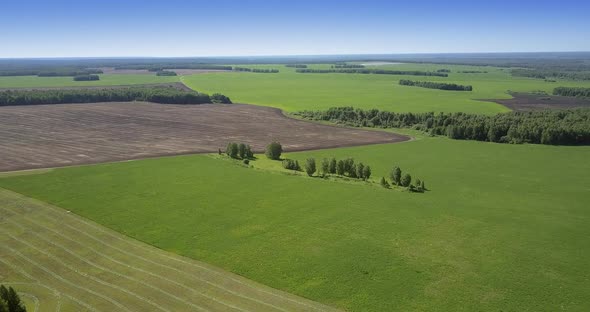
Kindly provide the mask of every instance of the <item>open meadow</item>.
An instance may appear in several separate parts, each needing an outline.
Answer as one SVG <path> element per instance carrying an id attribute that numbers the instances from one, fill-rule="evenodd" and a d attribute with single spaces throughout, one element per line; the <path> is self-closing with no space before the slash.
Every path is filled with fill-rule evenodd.
<path id="1" fill-rule="evenodd" d="M 586 147 L 562 147 L 535 145 L 515 145 L 449 140 L 445 138 L 421 138 L 413 142 L 291 153 L 285 156 L 303 161 L 307 157 L 352 157 L 373 167 L 373 181 L 387 175 L 394 165 L 425 181 L 429 191 L 420 194 L 384 189 L 374 183 L 354 182 L 349 183 L 298 176 L 268 170 L 252 162 L 253 169 L 228 160 L 205 155 L 182 156 L 56 169 L 36 174 L 10 175 L 0 180 L 0 187 L 58 206 L 124 234 L 166 250 L 209 263 L 267 285 L 346 310 L 396 311 L 555 310 L 583 311 L 589 309 L 586 265 L 590 260 L 590 251 L 585 240 L 589 236 L 587 203 L 590 148 Z"/>

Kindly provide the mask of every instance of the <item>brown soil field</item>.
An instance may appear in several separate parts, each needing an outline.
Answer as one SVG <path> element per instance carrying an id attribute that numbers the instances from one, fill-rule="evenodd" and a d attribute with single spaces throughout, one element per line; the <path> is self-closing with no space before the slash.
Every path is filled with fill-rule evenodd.
<path id="1" fill-rule="evenodd" d="M 250 144 L 254 150 L 260 152 L 271 141 L 280 141 L 285 151 L 293 151 L 407 141 L 409 137 L 385 132 L 325 125 L 288 118 L 279 109 L 239 104 L 226 104 L 179 105 L 130 102 L 122 103 L 66 104 L 0 107 L 0 171 L 7 171 L 127 160 L 168 155 L 217 152 L 220 147 L 223 151 L 228 141 Z"/>
<path id="2" fill-rule="evenodd" d="M 500 100 L 496 99 L 486 100 L 484 101 L 492 101 L 498 103 L 516 111 L 526 111 L 548 109 L 566 109 L 582 107 L 590 107 L 590 99 L 584 99 L 584 98 L 537 94 L 523 93 L 512 93 L 513 98 Z"/>

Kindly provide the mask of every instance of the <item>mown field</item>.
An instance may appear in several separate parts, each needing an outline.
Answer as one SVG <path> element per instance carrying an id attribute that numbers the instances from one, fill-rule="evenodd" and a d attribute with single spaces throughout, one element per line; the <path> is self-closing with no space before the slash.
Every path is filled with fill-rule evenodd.
<path id="1" fill-rule="evenodd" d="M 222 92 L 236 102 L 255 104 L 276 107 L 289 112 L 303 110 L 317 110 L 337 106 L 352 106 L 362 108 L 372 108 L 400 112 L 426 112 L 433 111 L 477 113 L 491 114 L 508 111 L 506 107 L 496 103 L 479 101 L 477 99 L 504 99 L 511 98 L 507 91 L 528 92 L 542 90 L 551 93 L 556 86 L 590 86 L 590 82 L 562 81 L 552 83 L 537 79 L 512 77 L 507 69 L 488 67 L 424 64 L 400 64 L 377 66 L 383 69 L 433 71 L 440 69 L 451 69 L 449 77 L 432 77 L 388 75 L 340 74 L 309 74 L 295 73 L 294 68 L 287 68 L 281 65 L 258 65 L 263 68 L 276 68 L 281 71 L 276 74 L 242 73 L 213 73 L 181 77 L 181 81 L 195 90 L 211 93 Z M 473 86 L 473 92 L 447 91 L 398 85 L 400 79 L 445 82 Z M 488 73 L 476 74 L 456 73 L 465 70 L 473 70 L 488 71 Z M 329 68 L 329 65 L 310 65 L 310 68 Z"/>
<path id="2" fill-rule="evenodd" d="M 99 81 L 73 81 L 73 77 L 42 77 L 32 76 L 0 77 L 0 89 L 7 88 L 23 88 L 46 87 L 60 87 L 83 86 L 99 86 L 122 85 L 144 84 L 163 83 L 178 82 L 180 77 L 176 76 L 163 76 L 134 74 L 101 74 Z"/>
<path id="3" fill-rule="evenodd" d="M 352 157 L 373 167 L 373 178 L 378 179 L 396 165 L 425 181 L 430 191 L 424 194 L 413 194 L 362 183 L 344 183 L 243 167 L 231 161 L 205 155 L 183 156 L 57 169 L 32 175 L 14 175 L 0 179 L 0 186 L 56 205 L 130 236 L 169 251 L 210 263 L 267 285 L 351 311 L 586 311 L 590 309 L 590 275 L 586 265 L 590 263 L 588 194 L 590 182 L 590 148 L 499 144 L 451 140 L 443 138 L 423 138 L 412 142 L 294 153 L 286 156 L 302 161 L 308 157 Z M 4 235 L 2 239 L 21 246 Z"/>
<path id="4" fill-rule="evenodd" d="M 269 288 L 203 263 L 184 258 L 141 243 L 56 207 L 1 189 L 0 191 L 0 283 L 16 288 L 31 311 L 252 311 L 325 311 L 331 308 L 314 302 Z"/>

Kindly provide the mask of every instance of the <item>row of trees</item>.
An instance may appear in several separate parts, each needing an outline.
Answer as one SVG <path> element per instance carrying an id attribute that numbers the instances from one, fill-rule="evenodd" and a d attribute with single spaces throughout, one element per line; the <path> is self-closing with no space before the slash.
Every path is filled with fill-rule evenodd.
<path id="1" fill-rule="evenodd" d="M 567 87 L 566 87 L 558 87 L 553 90 L 553 94 L 556 95 L 565 96 L 586 97 L 590 97 L 590 88 Z"/>
<path id="2" fill-rule="evenodd" d="M 189 63 L 161 63 L 157 64 L 129 64 L 116 66 L 115 69 L 119 70 L 124 69 L 147 70 L 156 72 L 168 69 L 192 69 L 215 70 L 232 70 L 232 66 L 218 65 L 201 64 Z"/>
<path id="3" fill-rule="evenodd" d="M 97 75 L 93 74 L 87 74 L 85 75 L 78 75 L 73 78 L 74 81 L 96 81 L 100 79 L 101 78 Z"/>
<path id="4" fill-rule="evenodd" d="M 415 183 L 412 183 L 412 179 L 411 175 L 407 173 L 403 175 L 401 168 L 395 166 L 390 173 L 391 184 L 396 185 L 402 187 L 407 187 L 409 191 L 416 192 L 424 192 L 426 189 L 424 180 L 416 179 Z M 383 176 L 380 181 L 381 186 L 385 188 L 390 188 L 390 183 Z"/>
<path id="5" fill-rule="evenodd" d="M 438 69 L 437 72 L 448 73 L 452 72 L 451 71 L 450 69 Z"/>
<path id="6" fill-rule="evenodd" d="M 24 304 L 15 290 L 11 287 L 5 287 L 4 285 L 0 285 L 0 312 L 27 312 L 26 308 Z"/>
<path id="7" fill-rule="evenodd" d="M 375 110 L 364 110 L 351 107 L 330 108 L 326 111 L 304 111 L 296 114 L 306 119 L 328 121 L 353 126 L 391 128 L 412 128 L 424 131 L 434 135 L 446 135 L 450 138 L 507 143 L 529 143 L 559 145 L 590 145 L 590 109 L 552 110 L 525 112 L 512 112 L 499 114 L 491 116 L 460 113 L 397 113 Z"/>
<path id="8" fill-rule="evenodd" d="M 399 75 L 403 75 L 426 76 L 431 76 L 448 77 L 447 73 L 434 72 L 416 71 L 387 70 L 383 69 L 373 69 L 369 68 L 357 69 L 352 69 L 297 69 L 296 72 L 299 73 L 334 73 L 357 74 L 376 74 Z"/>
<path id="9" fill-rule="evenodd" d="M 317 172 L 320 176 L 325 177 L 329 175 L 335 175 L 352 178 L 365 180 L 369 179 L 372 173 L 370 166 L 362 164 L 362 162 L 356 163 L 353 158 L 341 159 L 342 160 L 323 158 L 318 168 L 315 158 L 308 158 L 306 161 L 303 169 L 309 176 L 313 176 Z M 302 170 L 297 160 L 284 159 L 282 164 L 285 169 L 298 171 Z"/>
<path id="10" fill-rule="evenodd" d="M 464 70 L 462 71 L 457 71 L 457 73 L 476 74 L 483 73 L 489 73 L 486 71 L 470 70 Z"/>
<path id="11" fill-rule="evenodd" d="M 473 89 L 471 85 L 461 85 L 449 83 L 432 82 L 420 81 L 415 81 L 402 79 L 399 82 L 400 85 L 410 86 L 414 86 L 418 87 L 436 89 L 444 90 L 461 91 L 472 91 Z"/>
<path id="12" fill-rule="evenodd" d="M 226 148 L 226 154 L 230 157 L 236 159 L 244 159 L 242 160 L 250 159 L 254 158 L 254 155 L 252 151 L 251 146 L 243 143 L 241 143 L 229 142 Z M 221 150 L 220 149 L 219 154 L 221 154 Z"/>
<path id="13" fill-rule="evenodd" d="M 214 103 L 232 103 L 229 98 L 220 94 L 209 95 L 193 91 L 185 91 L 170 87 L 156 87 L 152 88 L 138 87 L 132 87 L 128 88 L 98 89 L 45 90 L 9 90 L 0 92 L 0 106 L 19 105 L 55 104 L 76 103 L 117 102 L 144 101 L 167 104 L 191 104 Z"/>
<path id="14" fill-rule="evenodd" d="M 539 79 L 556 78 L 576 80 L 590 80 L 590 71 L 566 71 L 547 69 L 539 69 L 515 69 L 511 70 L 511 75 L 521 77 L 526 77 Z"/>
<path id="15" fill-rule="evenodd" d="M 296 68 L 306 68 L 309 66 L 305 64 L 286 64 L 285 67 Z"/>
<path id="16" fill-rule="evenodd" d="M 177 76 L 177 73 L 173 71 L 165 70 L 161 70 L 156 72 L 156 76 Z"/>
<path id="17" fill-rule="evenodd" d="M 99 69 L 85 69 L 83 70 L 72 70 L 50 71 L 42 71 L 38 73 L 37 72 L 37 76 L 42 77 L 54 77 L 81 76 L 94 74 L 94 75 L 103 73 L 103 71 Z"/>
<path id="18" fill-rule="evenodd" d="M 253 68 L 237 67 L 233 67 L 233 70 L 236 71 L 244 72 L 263 73 L 279 73 L 279 70 L 277 69 L 273 69 L 257 68 Z"/>
<path id="19" fill-rule="evenodd" d="M 365 68 L 365 66 L 360 64 L 335 64 L 337 65 L 332 65 L 331 68 Z"/>

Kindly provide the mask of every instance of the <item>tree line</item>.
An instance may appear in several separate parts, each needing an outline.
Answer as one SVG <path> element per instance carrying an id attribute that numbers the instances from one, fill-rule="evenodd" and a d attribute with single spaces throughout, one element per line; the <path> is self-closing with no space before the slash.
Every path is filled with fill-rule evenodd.
<path id="1" fill-rule="evenodd" d="M 254 68 L 237 67 L 233 67 L 233 70 L 236 71 L 244 72 L 263 73 L 277 73 L 280 71 L 277 69 L 272 69 Z"/>
<path id="2" fill-rule="evenodd" d="M 5 287 L 4 285 L 0 285 L 0 312 L 25 312 L 27 311 L 25 306 L 17 292 L 11 287 Z"/>
<path id="3" fill-rule="evenodd" d="M 558 87 L 553 90 L 553 94 L 556 95 L 564 96 L 581 97 L 590 97 L 590 88 L 570 87 Z"/>
<path id="4" fill-rule="evenodd" d="M 331 68 L 338 68 L 336 69 L 345 68 L 365 68 L 365 66 L 360 64 L 334 64 L 336 65 L 332 65 Z"/>
<path id="5" fill-rule="evenodd" d="M 0 76 L 27 76 L 50 77 L 73 77 L 81 75 L 100 74 L 104 72 L 99 69 L 91 69 L 69 68 L 55 68 L 50 70 L 33 70 L 29 69 L 7 70 L 0 70 Z"/>
<path id="6" fill-rule="evenodd" d="M 402 175 L 402 171 L 400 167 L 395 166 L 390 173 L 391 184 L 385 177 L 382 177 L 380 181 L 380 185 L 385 188 L 390 188 L 392 184 L 395 185 L 408 188 L 409 191 L 414 192 L 419 192 L 421 193 L 427 190 L 425 184 L 424 180 L 416 179 L 412 184 L 412 176 L 408 173 Z"/>
<path id="7" fill-rule="evenodd" d="M 469 70 L 464 70 L 462 71 L 457 71 L 457 73 L 476 74 L 483 73 L 488 73 L 488 71 Z"/>
<path id="8" fill-rule="evenodd" d="M 546 69 L 512 69 L 510 73 L 514 76 L 540 79 L 555 78 L 575 80 L 590 80 L 590 71 L 565 71 Z"/>
<path id="9" fill-rule="evenodd" d="M 309 66 L 305 64 L 286 64 L 285 67 L 296 68 L 306 68 Z"/>
<path id="10" fill-rule="evenodd" d="M 192 69 L 215 70 L 232 70 L 232 66 L 218 65 L 203 64 L 185 63 L 158 63 L 154 64 L 129 64 L 121 65 L 114 67 L 117 70 L 127 69 L 138 70 L 146 70 L 155 72 L 164 70 L 169 69 Z"/>
<path id="11" fill-rule="evenodd" d="M 436 89 L 444 90 L 459 91 L 472 91 L 473 89 L 471 85 L 461 85 L 449 83 L 432 82 L 405 80 L 403 79 L 399 81 L 400 85 L 410 86 L 414 86 L 418 87 Z"/>
<path id="12" fill-rule="evenodd" d="M 381 69 L 371 69 L 365 68 L 363 69 L 297 69 L 296 72 L 299 73 L 334 73 L 357 74 L 376 74 L 399 75 L 429 76 L 448 77 L 447 73 L 416 71 L 387 70 Z"/>
<path id="13" fill-rule="evenodd" d="M 85 75 L 78 75 L 73 77 L 73 80 L 76 81 L 96 81 L 100 79 L 99 75 L 91 74 L 87 74 Z"/>
<path id="14" fill-rule="evenodd" d="M 242 143 L 229 142 L 227 146 L 225 151 L 226 155 L 234 159 L 242 159 L 246 165 L 249 163 L 249 160 L 254 158 L 254 155 L 250 145 Z M 218 154 L 222 154 L 221 148 Z"/>
<path id="15" fill-rule="evenodd" d="M 177 73 L 173 71 L 165 70 L 161 70 L 156 72 L 156 76 L 177 76 Z"/>
<path id="16" fill-rule="evenodd" d="M 449 73 L 452 71 L 449 69 L 438 69 L 437 72 L 445 73 Z"/>
<path id="17" fill-rule="evenodd" d="M 362 127 L 399 128 L 412 128 L 426 132 L 432 135 L 445 135 L 452 139 L 459 139 L 507 143 L 527 143 L 561 145 L 590 145 L 590 109 L 554 110 L 503 113 L 491 116 L 461 113 L 398 113 L 375 110 L 364 110 L 351 107 L 337 107 L 322 111 L 305 111 L 295 113 L 305 119 L 327 121 Z"/>
<path id="18" fill-rule="evenodd" d="M 28 90 L 16 90 L 0 91 L 0 106 L 19 105 L 82 103 L 144 101 L 166 104 L 191 104 L 214 103 L 232 103 L 228 97 L 221 94 L 214 94 L 210 96 L 206 94 L 193 91 L 186 91 L 168 87 L 155 87 L 151 88 L 141 87 L 131 87 L 129 88 L 96 89 Z"/>

